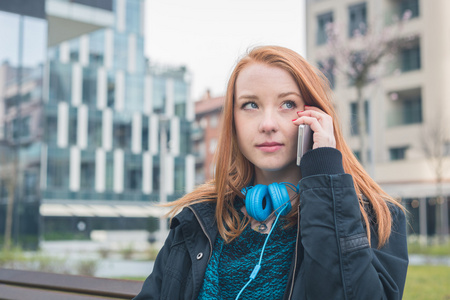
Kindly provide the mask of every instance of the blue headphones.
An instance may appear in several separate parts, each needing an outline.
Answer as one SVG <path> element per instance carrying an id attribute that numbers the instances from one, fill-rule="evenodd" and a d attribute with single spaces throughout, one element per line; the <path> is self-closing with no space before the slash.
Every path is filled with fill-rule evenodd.
<path id="1" fill-rule="evenodd" d="M 235 300 L 238 300 L 240 296 L 247 287 L 256 277 L 261 267 L 264 251 L 270 236 L 281 215 L 287 215 L 291 209 L 290 198 L 287 189 L 287 186 L 298 194 L 299 192 L 299 187 L 287 182 L 280 183 L 273 183 L 267 186 L 259 184 L 254 186 L 249 186 L 241 190 L 245 197 L 245 204 L 247 212 L 251 217 L 261 222 L 266 220 L 274 210 L 277 215 L 272 227 L 265 240 L 258 263 L 255 266 L 247 282 L 238 293 Z"/>
<path id="2" fill-rule="evenodd" d="M 281 183 L 273 183 L 267 186 L 266 185 L 258 184 L 254 186 L 249 186 L 241 190 L 245 197 L 245 206 L 248 214 L 257 221 L 264 221 L 271 215 L 274 210 L 277 214 L 282 208 L 281 215 L 285 216 L 290 212 L 291 208 L 290 198 L 287 189 L 288 186 L 298 194 L 298 187 L 289 182 L 283 182 Z M 285 205 L 286 209 L 282 209 Z"/>

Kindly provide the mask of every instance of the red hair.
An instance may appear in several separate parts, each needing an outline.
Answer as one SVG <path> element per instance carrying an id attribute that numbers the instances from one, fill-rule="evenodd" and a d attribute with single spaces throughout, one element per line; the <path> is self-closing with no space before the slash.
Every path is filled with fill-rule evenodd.
<path id="1" fill-rule="evenodd" d="M 239 235 L 248 223 L 248 219 L 241 221 L 233 206 L 236 196 L 242 196 L 241 189 L 249 184 L 254 174 L 254 167 L 240 152 L 237 141 L 233 114 L 235 83 L 241 71 L 250 64 L 260 63 L 281 68 L 289 72 L 297 83 L 305 104 L 319 108 L 332 117 L 336 142 L 336 148 L 341 151 L 343 159 L 343 165 L 345 172 L 352 175 L 356 192 L 358 196 L 362 216 L 366 225 L 367 234 L 370 242 L 371 220 L 376 220 L 379 247 L 385 244 L 389 237 L 391 230 L 391 216 L 388 203 L 401 207 L 399 203 L 385 193 L 377 183 L 368 175 L 344 140 L 331 99 L 331 91 L 328 82 L 323 74 L 295 52 L 286 48 L 275 46 L 262 46 L 252 50 L 238 62 L 233 71 L 228 82 L 223 111 L 222 131 L 217 147 L 215 160 L 216 166 L 214 179 L 169 205 L 173 207 L 171 214 L 173 215 L 182 208 L 198 202 L 210 201 L 217 202 L 215 216 L 217 221 L 219 233 L 226 242 L 230 242 Z M 288 216 L 292 222 L 296 222 L 296 215 L 299 211 L 293 211 Z M 367 210 L 367 205 L 371 206 L 370 220 Z M 366 197 L 364 202 L 362 194 Z"/>

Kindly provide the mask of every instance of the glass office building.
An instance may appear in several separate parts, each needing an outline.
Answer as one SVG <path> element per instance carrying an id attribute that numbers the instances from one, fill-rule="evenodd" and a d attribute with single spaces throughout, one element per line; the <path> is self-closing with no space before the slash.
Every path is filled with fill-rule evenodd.
<path id="1" fill-rule="evenodd" d="M 21 5 L 20 1 L 1 1 L 0 6 L 0 39 L 2 43 L 0 50 L 0 238 L 9 235 L 13 241 L 18 241 L 26 247 L 34 248 L 37 244 L 39 231 L 39 211 L 40 195 L 39 186 L 41 137 L 43 133 L 41 122 L 43 94 L 43 81 L 47 42 L 47 21 L 45 17 L 45 1 L 34 1 L 28 6 Z"/>
<path id="2" fill-rule="evenodd" d="M 168 200 L 174 200 L 191 189 L 193 184 L 190 180 L 194 175 L 194 160 L 190 152 L 190 125 L 194 117 L 189 94 L 189 75 L 185 68 L 161 68 L 150 65 L 144 56 L 143 0 L 88 1 L 75 1 L 47 0 L 46 18 L 41 18 L 43 35 L 41 59 L 35 70 L 40 70 L 40 79 L 34 79 L 34 86 L 40 84 L 40 88 L 31 88 L 31 95 L 19 98 L 36 97 L 36 104 L 28 110 L 36 117 L 26 117 L 25 109 L 16 110 L 17 102 L 5 99 L 3 113 L 11 118 L 0 123 L 6 136 L 27 134 L 35 143 L 27 144 L 29 154 L 20 155 L 20 163 L 33 159 L 33 172 L 22 172 L 20 192 L 15 198 L 25 202 L 25 184 L 33 184 L 38 212 L 34 211 L 43 239 L 83 237 L 87 238 L 92 230 L 99 229 L 109 230 L 126 229 L 154 230 L 157 226 L 153 218 L 161 214 L 152 204 L 159 201 L 162 189 Z M 66 4 L 72 11 L 72 20 L 60 22 L 62 12 L 67 10 Z M 168 137 L 168 145 L 161 148 L 160 137 L 163 129 Z M 70 26 L 64 39 L 59 33 L 63 25 Z M 160 158 L 160 149 L 165 149 L 164 162 Z M 165 170 L 165 179 L 160 179 L 161 167 Z M 92 24 L 87 23 L 86 19 L 103 21 Z M 12 124 L 22 124 L 18 133 Z M 13 116 L 8 112 L 15 110 L 20 113 Z M 8 102 L 15 103 L 9 109 Z M 83 10 L 84 14 L 73 16 Z"/>

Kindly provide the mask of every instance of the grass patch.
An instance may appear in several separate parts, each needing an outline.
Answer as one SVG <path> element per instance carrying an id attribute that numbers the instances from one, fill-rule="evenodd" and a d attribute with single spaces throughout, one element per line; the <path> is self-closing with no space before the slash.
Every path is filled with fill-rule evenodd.
<path id="1" fill-rule="evenodd" d="M 406 300 L 446 300 L 450 299 L 450 267 L 446 266 L 409 266 L 408 271 L 403 299 Z"/>
<path id="2" fill-rule="evenodd" d="M 114 279 L 132 280 L 143 281 L 147 278 L 145 277 L 138 277 L 128 276 L 124 276 L 122 277 L 114 277 Z"/>
<path id="3" fill-rule="evenodd" d="M 429 237 L 424 245 L 420 243 L 420 237 L 417 235 L 409 235 L 408 238 L 408 254 L 417 254 L 433 256 L 450 256 L 450 240 L 444 241 L 438 237 Z"/>
<path id="4" fill-rule="evenodd" d="M 94 276 L 98 266 L 98 261 L 86 259 L 87 260 L 81 260 L 71 264 L 69 264 L 65 258 L 58 258 L 49 256 L 39 251 L 26 253 L 20 248 L 14 248 L 10 250 L 0 250 L 0 268 L 4 268 L 24 270 L 48 272 L 66 274 L 76 274 L 81 275 Z"/>
<path id="5" fill-rule="evenodd" d="M 420 245 L 418 242 L 412 242 L 408 243 L 408 253 L 411 254 L 418 254 L 436 256 L 450 256 L 450 241 L 445 244 L 440 244 L 424 246 Z"/>

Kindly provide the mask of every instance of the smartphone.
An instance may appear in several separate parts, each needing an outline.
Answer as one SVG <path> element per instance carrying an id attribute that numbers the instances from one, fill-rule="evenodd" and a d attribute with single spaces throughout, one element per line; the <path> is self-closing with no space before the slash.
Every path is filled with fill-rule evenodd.
<path id="1" fill-rule="evenodd" d="M 313 132 L 310 127 L 309 125 L 301 124 L 303 125 L 299 125 L 298 132 L 298 141 L 297 154 L 297 158 L 296 162 L 297 166 L 300 166 L 300 162 L 302 157 L 307 151 L 312 149 L 313 143 Z"/>

